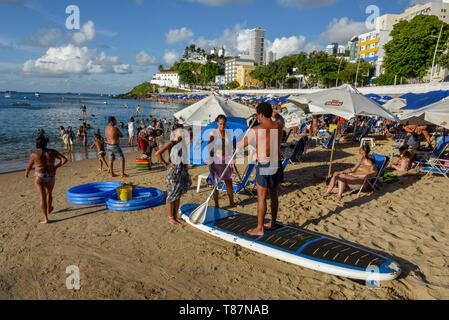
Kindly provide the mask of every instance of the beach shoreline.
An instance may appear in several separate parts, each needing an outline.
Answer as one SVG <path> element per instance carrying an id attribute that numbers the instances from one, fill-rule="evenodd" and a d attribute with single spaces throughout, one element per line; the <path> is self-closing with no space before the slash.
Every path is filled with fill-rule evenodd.
<path id="1" fill-rule="evenodd" d="M 161 300 L 182 299 L 231 300 L 235 299 L 276 300 L 300 300 L 335 299 L 339 300 L 414 299 L 449 299 L 449 291 L 445 288 L 426 285 L 409 275 L 422 272 L 430 283 L 447 285 L 449 258 L 446 249 L 449 242 L 449 228 L 445 222 L 449 199 L 440 196 L 448 186 L 448 182 L 439 177 L 419 177 L 414 172 L 401 176 L 398 183 L 384 186 L 379 192 L 362 194 L 360 198 L 353 194 L 345 194 L 342 202 L 337 202 L 334 194 L 326 200 L 321 197 L 326 185 L 318 177 L 327 174 L 328 151 L 314 147 L 306 156 L 306 162 L 287 166 L 286 179 L 280 190 L 280 222 L 348 241 L 394 257 L 403 270 L 403 275 L 397 280 L 382 283 L 378 290 L 369 289 L 364 283 L 313 271 L 258 254 L 200 232 L 186 225 L 175 227 L 169 225 L 165 205 L 137 212 L 123 213 L 108 211 L 103 205 L 87 206 L 73 206 L 66 202 L 66 191 L 72 187 L 90 182 L 113 181 L 166 190 L 165 170 L 159 166 L 148 172 L 138 172 L 135 168 L 136 153 L 126 154 L 128 179 L 112 178 L 105 172 L 99 173 L 96 159 L 73 162 L 58 170 L 54 195 L 55 215 L 49 217 L 54 222 L 46 227 L 37 224 L 42 218 L 32 177 L 26 180 L 23 172 L 3 174 L 0 180 L 0 193 L 4 201 L 0 214 L 0 299 L 148 299 Z M 208 170 L 206 166 L 189 169 L 193 184 L 189 191 L 182 199 L 182 203 L 203 203 L 212 191 L 203 184 L 200 193 L 196 192 L 197 177 Z M 340 170 L 359 162 L 358 145 L 345 143 L 337 146 L 335 170 Z M 74 265 L 80 268 L 82 289 L 75 291 L 66 289 L 66 268 Z M 242 194 L 244 207 L 239 212 L 255 215 L 257 202 L 248 194 Z M 376 139 L 375 153 L 390 154 L 393 141 Z M 219 199 L 226 209 L 227 196 L 223 195 Z"/>

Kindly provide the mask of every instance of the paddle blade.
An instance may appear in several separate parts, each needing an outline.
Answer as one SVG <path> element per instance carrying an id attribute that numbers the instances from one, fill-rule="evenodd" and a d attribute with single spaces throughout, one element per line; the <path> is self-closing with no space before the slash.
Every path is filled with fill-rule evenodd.
<path id="1" fill-rule="evenodd" d="M 201 224 L 203 224 L 206 218 L 208 207 L 208 203 L 204 203 L 195 210 L 190 216 L 190 222 L 196 225 Z"/>

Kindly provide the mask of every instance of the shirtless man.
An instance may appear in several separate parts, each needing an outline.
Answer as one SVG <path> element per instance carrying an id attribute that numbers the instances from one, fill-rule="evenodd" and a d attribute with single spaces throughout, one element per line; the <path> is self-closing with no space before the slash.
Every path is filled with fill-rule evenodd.
<path id="1" fill-rule="evenodd" d="M 121 177 L 124 178 L 129 176 L 125 174 L 125 158 L 122 151 L 120 147 L 120 140 L 123 136 L 123 133 L 119 129 L 115 127 L 117 123 L 116 117 L 109 117 L 109 125 L 105 128 L 106 144 L 106 153 L 109 160 L 109 169 L 112 177 L 118 177 L 114 174 L 113 163 L 117 158 L 121 164 Z"/>
<path id="2" fill-rule="evenodd" d="M 55 150 L 47 149 L 48 140 L 43 136 L 39 136 L 36 141 L 36 146 L 38 150 L 32 154 L 31 154 L 29 163 L 26 170 L 25 175 L 27 179 L 31 170 L 35 165 L 35 185 L 39 195 L 41 209 L 45 219 L 39 223 L 43 224 L 49 224 L 48 216 L 53 212 L 52 200 L 52 192 L 55 185 L 56 170 L 64 165 L 69 161 L 65 157 Z M 60 160 L 60 164 L 55 165 L 56 158 Z"/>
<path id="3" fill-rule="evenodd" d="M 237 145 L 239 149 L 244 148 L 250 145 L 255 145 L 258 159 L 257 175 L 258 207 L 258 225 L 256 229 L 250 230 L 247 233 L 254 236 L 263 236 L 266 229 L 272 230 L 276 228 L 276 224 L 279 205 L 278 196 L 278 191 L 279 185 L 284 181 L 284 175 L 280 155 L 280 149 L 282 140 L 283 120 L 279 114 L 273 112 L 272 106 L 268 103 L 261 103 L 257 108 L 257 117 L 260 125 L 253 128 L 245 139 Z M 267 208 L 267 196 L 269 192 L 271 200 L 271 211 L 272 219 L 270 223 L 264 224 Z M 276 119 L 276 122 L 272 120 L 273 115 Z M 270 141 L 275 137 L 276 141 Z"/>
<path id="4" fill-rule="evenodd" d="M 430 148 L 431 147 L 432 147 L 431 139 L 428 131 L 427 130 L 428 126 L 426 125 L 422 126 L 414 125 L 407 125 L 409 126 L 404 126 L 403 129 L 407 132 L 407 136 L 404 142 L 404 146 L 408 146 L 408 142 L 413 135 L 415 135 L 419 137 L 420 135 L 424 135 L 425 138 Z"/>

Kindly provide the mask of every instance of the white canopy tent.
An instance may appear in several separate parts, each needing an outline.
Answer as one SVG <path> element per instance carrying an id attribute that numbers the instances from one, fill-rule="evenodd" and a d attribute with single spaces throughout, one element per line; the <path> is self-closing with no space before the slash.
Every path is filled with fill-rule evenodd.
<path id="1" fill-rule="evenodd" d="M 174 117 L 178 119 L 180 123 L 188 126 L 192 125 L 196 122 L 200 122 L 203 127 L 215 121 L 216 117 L 220 115 L 224 115 L 228 117 L 238 117 L 247 119 L 255 113 L 255 110 L 231 100 L 226 99 L 222 97 L 212 95 L 174 114 Z"/>

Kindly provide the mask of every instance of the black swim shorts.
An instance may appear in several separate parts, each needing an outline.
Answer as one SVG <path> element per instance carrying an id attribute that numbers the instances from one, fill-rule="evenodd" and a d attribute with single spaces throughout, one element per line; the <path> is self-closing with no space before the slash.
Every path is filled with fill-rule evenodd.
<path id="1" fill-rule="evenodd" d="M 277 162 L 269 163 L 265 164 L 259 163 L 256 170 L 256 181 L 258 185 L 264 188 L 274 188 L 278 186 L 284 182 L 284 174 L 283 169 L 282 162 Z"/>

